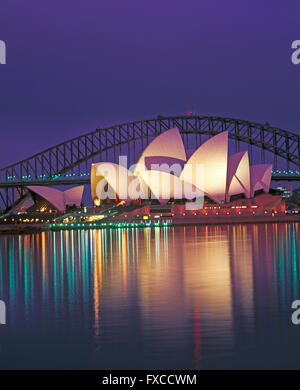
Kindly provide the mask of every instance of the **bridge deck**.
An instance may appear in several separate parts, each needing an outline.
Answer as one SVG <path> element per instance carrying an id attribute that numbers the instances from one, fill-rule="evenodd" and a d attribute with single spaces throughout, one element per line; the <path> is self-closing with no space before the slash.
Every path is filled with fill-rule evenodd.
<path id="1" fill-rule="evenodd" d="M 67 179 L 69 178 L 50 179 L 44 178 L 46 179 L 38 180 L 14 181 L 0 182 L 0 188 L 16 187 L 39 186 L 50 186 L 71 185 L 86 185 L 90 184 L 90 178 L 77 178 Z M 272 176 L 272 181 L 300 181 L 300 175 L 280 175 L 276 174 Z"/>

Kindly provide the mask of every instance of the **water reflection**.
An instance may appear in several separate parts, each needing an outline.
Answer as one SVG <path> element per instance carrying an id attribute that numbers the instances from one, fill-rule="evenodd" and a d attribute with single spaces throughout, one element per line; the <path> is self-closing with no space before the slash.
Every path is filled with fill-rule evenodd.
<path id="1" fill-rule="evenodd" d="M 6 336 L 0 343 L 8 359 L 0 359 L 3 368 L 221 368 L 276 368 L 283 365 L 292 368 L 298 364 L 295 358 L 299 346 L 300 332 L 290 321 L 292 300 L 300 298 L 299 283 L 299 237 L 297 224 L 215 226 L 205 227 L 195 226 L 171 228 L 102 230 L 51 232 L 19 236 L 2 236 L 0 240 L 0 298 L 8 303 L 8 326 L 0 330 Z"/>

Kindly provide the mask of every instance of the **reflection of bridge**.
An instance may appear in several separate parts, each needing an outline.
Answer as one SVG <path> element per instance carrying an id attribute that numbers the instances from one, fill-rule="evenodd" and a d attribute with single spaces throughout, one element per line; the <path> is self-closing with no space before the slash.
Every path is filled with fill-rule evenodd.
<path id="1" fill-rule="evenodd" d="M 142 149 L 157 135 L 170 128 L 177 127 L 180 131 L 187 149 L 197 147 L 207 139 L 223 131 L 228 130 L 233 153 L 245 149 L 245 145 L 241 148 L 241 144 L 248 144 L 250 162 L 261 163 L 273 163 L 274 169 L 273 180 L 299 180 L 300 156 L 300 138 L 297 134 L 265 124 L 261 124 L 237 119 L 207 116 L 192 116 L 160 117 L 154 119 L 132 122 L 103 129 L 97 129 L 89 133 L 72 139 L 50 148 L 21 161 L 0 170 L 0 202 L 2 209 L 8 209 L 21 197 L 25 194 L 27 185 L 63 185 L 84 184 L 89 182 L 88 172 L 93 161 L 111 161 L 118 162 L 119 155 L 128 155 L 128 165 L 135 163 Z"/>

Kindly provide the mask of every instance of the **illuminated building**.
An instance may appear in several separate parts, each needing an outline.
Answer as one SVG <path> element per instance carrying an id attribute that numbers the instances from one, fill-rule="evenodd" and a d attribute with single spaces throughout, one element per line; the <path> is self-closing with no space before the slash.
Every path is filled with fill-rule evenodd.
<path id="1" fill-rule="evenodd" d="M 209 139 L 193 152 L 185 151 L 182 139 L 179 130 L 175 128 L 164 132 L 155 138 L 142 153 L 135 167 L 131 171 L 120 165 L 108 162 L 103 162 L 92 164 L 91 179 L 91 194 L 95 205 L 100 205 L 104 199 L 103 194 L 110 200 L 123 200 L 128 204 L 139 199 L 155 199 L 161 204 L 165 204 L 174 199 L 188 200 L 203 197 L 215 203 L 227 203 L 237 196 L 248 199 L 254 197 L 257 191 L 269 192 L 272 170 L 272 165 L 267 164 L 250 166 L 247 150 L 232 155 L 228 155 L 228 132 L 224 131 Z"/>
<path id="2" fill-rule="evenodd" d="M 242 217 L 273 216 L 286 212 L 280 196 L 274 196 L 269 194 L 272 171 L 272 165 L 266 164 L 250 166 L 248 152 L 244 151 L 229 155 L 228 150 L 228 132 L 224 131 L 209 139 L 195 150 L 185 150 L 179 130 L 175 128 L 166 131 L 155 138 L 142 152 L 137 164 L 128 168 L 121 163 L 101 162 L 92 164 L 90 186 L 95 215 L 89 211 L 86 220 L 90 223 L 101 222 L 98 215 L 99 211 L 98 207 L 104 206 L 100 218 L 115 221 L 119 218 L 123 218 L 134 223 L 138 220 L 147 221 L 163 219 L 167 221 L 183 217 L 187 220 L 208 217 L 229 218 L 238 216 Z M 27 211 L 44 212 L 56 211 L 62 213 L 71 207 L 80 207 L 85 186 L 80 186 L 64 191 L 44 186 L 28 186 L 29 193 L 19 206 L 30 205 Z M 68 221 L 81 223 L 84 216 L 78 215 Z M 198 207 L 187 207 L 194 204 Z"/>

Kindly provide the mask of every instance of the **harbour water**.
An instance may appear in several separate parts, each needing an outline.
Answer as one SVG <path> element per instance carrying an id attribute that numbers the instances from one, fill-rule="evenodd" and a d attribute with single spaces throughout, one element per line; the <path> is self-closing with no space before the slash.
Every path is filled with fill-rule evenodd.
<path id="1" fill-rule="evenodd" d="M 7 324 L 0 326 L 0 369 L 187 369 L 300 368 L 300 325 L 293 325 L 291 321 L 293 300 L 300 299 L 300 263 L 299 228 L 297 223 L 170 227 L 124 229 L 78 230 L 0 236 L 0 299 L 6 303 Z"/>

